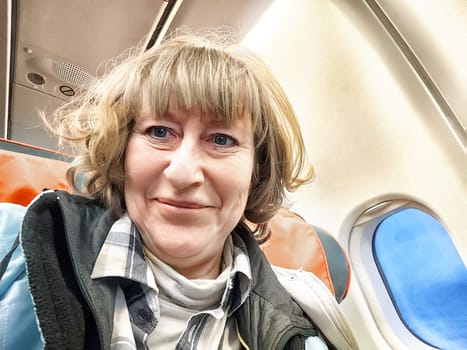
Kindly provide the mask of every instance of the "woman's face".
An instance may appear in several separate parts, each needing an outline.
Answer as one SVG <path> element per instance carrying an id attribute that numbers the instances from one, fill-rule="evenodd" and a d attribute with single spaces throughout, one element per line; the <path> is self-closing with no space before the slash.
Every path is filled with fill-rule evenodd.
<path id="1" fill-rule="evenodd" d="M 160 259 L 188 278 L 215 278 L 219 273 L 224 243 L 227 237 L 242 217 L 246 204 L 251 182 L 254 154 L 253 133 L 251 119 L 247 116 L 228 127 L 224 122 L 215 122 L 207 115 L 203 115 L 197 110 L 185 111 L 177 108 L 175 101 L 171 101 L 167 114 L 156 121 L 151 113 L 148 98 L 144 94 L 142 109 L 136 120 L 135 130 L 130 136 L 126 150 L 125 163 L 125 200 L 128 213 L 140 232 L 147 248 Z"/>

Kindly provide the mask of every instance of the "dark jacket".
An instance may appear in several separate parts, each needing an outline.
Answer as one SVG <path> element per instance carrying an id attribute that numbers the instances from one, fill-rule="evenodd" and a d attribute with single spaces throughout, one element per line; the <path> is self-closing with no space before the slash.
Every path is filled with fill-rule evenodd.
<path id="1" fill-rule="evenodd" d="M 101 247 L 111 226 L 117 219 L 110 211 L 85 198 L 58 191 L 46 193 L 31 205 L 24 218 L 22 229 L 22 244 L 26 261 L 29 282 L 40 326 L 48 348 L 53 349 L 109 349 L 111 340 L 115 293 L 118 283 L 118 279 L 102 279 L 92 280 L 90 276 Z M 279 282 L 251 233 L 244 225 L 240 225 L 235 229 L 245 243 L 251 264 L 253 283 L 251 293 L 247 300 L 235 313 L 240 336 L 250 349 L 304 349 L 304 338 L 317 334 L 316 329 L 299 307 L 291 298 Z"/>

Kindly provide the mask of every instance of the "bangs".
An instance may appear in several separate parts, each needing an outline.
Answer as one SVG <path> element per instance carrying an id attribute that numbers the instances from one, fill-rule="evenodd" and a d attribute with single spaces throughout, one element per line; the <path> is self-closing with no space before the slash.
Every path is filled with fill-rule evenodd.
<path id="1" fill-rule="evenodd" d="M 255 130 L 261 116 L 261 106 L 258 82 L 248 66 L 224 50 L 202 46 L 191 45 L 174 45 L 166 47 L 157 57 L 156 61 L 148 65 L 146 84 L 148 90 L 152 112 L 156 118 L 167 113 L 170 99 L 175 99 L 178 108 L 189 110 L 195 108 L 217 121 L 223 121 L 229 125 L 240 119 L 247 114 L 251 115 L 253 125 Z"/>

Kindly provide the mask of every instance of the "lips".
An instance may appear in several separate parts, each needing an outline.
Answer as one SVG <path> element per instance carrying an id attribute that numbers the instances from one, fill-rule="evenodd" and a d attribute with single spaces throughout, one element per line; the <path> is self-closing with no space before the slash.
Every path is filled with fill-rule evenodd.
<path id="1" fill-rule="evenodd" d="M 179 200 L 175 200 L 163 198 L 159 198 L 156 200 L 160 203 L 174 207 L 186 209 L 200 209 L 207 208 L 207 206 L 196 202 L 187 201 Z"/>

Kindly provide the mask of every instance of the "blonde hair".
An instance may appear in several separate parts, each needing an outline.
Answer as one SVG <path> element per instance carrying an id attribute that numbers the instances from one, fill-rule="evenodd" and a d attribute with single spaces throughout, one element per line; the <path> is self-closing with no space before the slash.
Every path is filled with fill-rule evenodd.
<path id="1" fill-rule="evenodd" d="M 292 107 L 283 90 L 265 63 L 251 52 L 241 46 L 216 43 L 210 38 L 188 35 L 172 38 L 149 50 L 132 55 L 116 66 L 79 96 L 56 112 L 52 128 L 61 139 L 71 142 L 77 155 L 67 174 L 71 186 L 77 192 L 98 201 L 119 215 L 125 210 L 124 191 L 124 154 L 129 135 L 134 127 L 136 117 L 141 109 L 142 91 L 147 88 L 152 111 L 155 117 L 166 114 L 170 97 L 175 97 L 179 106 L 188 110 L 194 107 L 228 123 L 234 122 L 246 115 L 251 115 L 254 131 L 255 153 L 255 163 L 249 195 L 244 213 L 245 219 L 260 226 L 260 235 L 266 234 L 265 224 L 276 212 L 282 204 L 286 191 L 293 191 L 314 177 L 312 167 L 307 163 L 305 149 L 299 126 Z"/>

